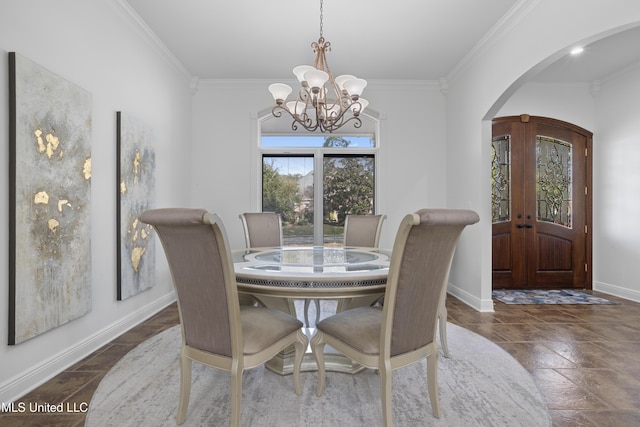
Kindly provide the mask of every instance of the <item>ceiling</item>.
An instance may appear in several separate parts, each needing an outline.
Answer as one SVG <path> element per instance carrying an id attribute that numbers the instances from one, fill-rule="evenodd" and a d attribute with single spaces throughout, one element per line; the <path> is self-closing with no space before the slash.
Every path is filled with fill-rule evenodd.
<path id="1" fill-rule="evenodd" d="M 448 75 L 486 34 L 513 8 L 523 0 L 397 0 L 383 2 L 379 0 L 327 0 L 323 6 L 323 36 L 333 47 L 326 57 L 334 75 L 351 74 L 367 79 L 410 80 L 437 80 Z M 302 64 L 312 64 L 314 57 L 310 42 L 317 41 L 320 31 L 320 0 L 237 0 L 231 1 L 193 0 L 125 0 L 156 35 L 178 59 L 191 75 L 203 79 L 293 79 L 292 67 Z M 599 80 L 640 60 L 640 27 L 589 45 L 579 57 L 565 56 L 539 74 L 535 81 L 555 82 Z"/>
<path id="2" fill-rule="evenodd" d="M 326 0 L 324 4 L 323 35 L 333 46 L 326 58 L 335 76 L 348 73 L 367 79 L 437 80 L 447 75 L 453 68 L 518 0 L 395 0 L 391 1 L 369 0 Z M 231 1 L 197 0 L 126 0 L 192 75 L 200 78 L 267 79 L 293 79 L 292 68 L 302 64 L 312 64 L 314 57 L 311 43 L 318 40 L 320 30 L 320 0 L 235 0 Z"/>
<path id="3" fill-rule="evenodd" d="M 640 26 L 600 39 L 585 46 L 583 52 L 577 56 L 567 55 L 561 58 L 534 77 L 534 81 L 545 82 L 592 82 L 598 80 L 604 80 L 608 77 L 640 63 Z"/>

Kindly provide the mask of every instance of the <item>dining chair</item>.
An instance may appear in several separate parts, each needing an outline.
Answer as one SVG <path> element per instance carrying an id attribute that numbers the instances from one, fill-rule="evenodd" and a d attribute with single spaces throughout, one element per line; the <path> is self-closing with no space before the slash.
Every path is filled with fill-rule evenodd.
<path id="1" fill-rule="evenodd" d="M 190 397 L 192 361 L 231 373 L 231 426 L 239 425 L 242 394 L 242 379 L 244 370 L 259 366 L 293 344 L 295 351 L 293 377 L 295 393 L 301 395 L 300 374 L 302 359 L 309 340 L 302 331 L 302 322 L 283 312 L 255 306 L 240 306 L 236 286 L 234 269 L 223 223 L 218 216 L 201 209 L 168 208 L 144 211 L 140 217 L 141 221 L 153 226 L 163 246 L 176 292 L 182 335 L 182 344 L 180 354 L 180 395 L 176 422 L 181 425 L 185 420 Z"/>
<path id="2" fill-rule="evenodd" d="M 239 215 L 243 225 L 245 240 L 247 248 L 268 247 L 273 247 L 282 246 L 282 224 L 280 215 L 272 212 L 257 212 L 253 213 L 244 213 Z"/>
<path id="3" fill-rule="evenodd" d="M 366 367 L 376 369 L 380 372 L 382 411 L 384 426 L 393 425 L 392 406 L 392 371 L 426 358 L 428 391 L 434 417 L 440 418 L 440 409 L 437 378 L 437 352 L 436 334 L 441 296 L 445 289 L 446 283 L 459 237 L 466 226 L 480 221 L 477 213 L 467 210 L 443 209 L 424 209 L 405 216 L 398 229 L 393 248 L 384 303 L 383 307 L 370 306 L 351 309 L 326 318 L 317 324 L 318 331 L 311 341 L 311 347 L 318 366 L 318 380 L 316 395 L 322 396 L 325 384 L 324 346 L 328 345 Z"/>
<path id="4" fill-rule="evenodd" d="M 344 231 L 344 246 L 367 247 L 372 247 L 377 248 L 379 245 L 379 241 L 382 227 L 387 215 L 347 215 L 345 220 Z"/>
<path id="5" fill-rule="evenodd" d="M 244 213 L 239 215 L 242 222 L 245 235 L 246 248 L 271 247 L 282 246 L 282 228 L 280 215 L 268 212 L 261 212 L 257 213 Z M 310 326 L 308 317 L 309 305 L 309 299 L 304 299 L 304 318 L 306 327 Z M 320 308 L 319 301 L 315 298 L 316 316 L 316 324 L 320 314 Z M 289 303 L 291 312 L 295 311 L 293 303 Z"/>
<path id="6" fill-rule="evenodd" d="M 239 215 L 241 221 L 243 226 L 246 248 L 271 247 L 275 247 L 282 246 L 282 228 L 281 217 L 279 214 L 271 212 L 256 212 L 254 213 L 243 213 Z M 240 294 L 240 305 L 265 305 L 265 298 L 259 298 L 254 295 L 246 294 Z M 290 314 L 294 312 L 293 303 L 288 302 L 285 304 L 289 309 Z"/>
<path id="7" fill-rule="evenodd" d="M 378 247 L 382 225 L 387 215 L 347 215 L 345 223 L 344 240 L 344 246 L 357 246 Z M 439 328 L 440 340 L 444 356 L 448 358 L 450 355 L 447 339 L 447 328 L 446 324 L 448 315 L 446 305 L 446 292 L 443 292 L 442 299 L 439 310 Z M 369 305 L 377 303 L 384 304 L 384 296 L 379 297 L 355 298 L 348 300 L 339 300 L 337 311 L 339 312 L 351 308 Z"/>
<path id="8" fill-rule="evenodd" d="M 386 215 L 347 215 L 345 219 L 344 232 L 344 247 L 367 247 L 378 248 L 383 223 L 386 219 Z M 339 299 L 337 309 L 338 313 L 347 309 L 374 304 L 380 300 L 384 295 L 362 297 L 347 299 Z"/>
<path id="9" fill-rule="evenodd" d="M 350 214 L 345 216 L 344 235 L 343 243 L 344 247 L 361 247 L 378 248 L 382 226 L 387 215 L 358 215 Z M 365 305 L 369 305 L 376 302 L 381 296 L 368 297 L 345 299 L 339 299 L 337 306 L 337 311 L 341 311 L 356 304 Z M 308 314 L 308 309 L 311 300 L 305 298 L 304 307 L 304 315 L 306 326 L 309 327 Z M 316 313 L 315 324 L 319 323 L 320 315 L 320 308 L 319 300 L 315 299 Z"/>

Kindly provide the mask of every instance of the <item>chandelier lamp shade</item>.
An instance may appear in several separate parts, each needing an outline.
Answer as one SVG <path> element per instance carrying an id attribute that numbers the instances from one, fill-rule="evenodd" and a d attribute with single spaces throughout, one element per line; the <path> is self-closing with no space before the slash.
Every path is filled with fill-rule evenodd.
<path id="1" fill-rule="evenodd" d="M 313 65 L 301 65 L 294 68 L 293 73 L 297 78 L 300 85 L 297 94 L 293 100 L 287 101 L 293 90 L 289 85 L 281 83 L 270 84 L 269 89 L 276 103 L 272 110 L 273 117 L 281 117 L 284 112 L 293 119 L 292 130 L 297 130 L 301 126 L 308 131 L 333 132 L 351 121 L 356 129 L 362 126 L 360 115 L 367 106 L 369 101 L 361 97 L 363 91 L 367 84 L 366 80 L 350 75 L 341 75 L 334 78 L 326 60 L 326 52 L 331 51 L 331 44 L 323 38 L 323 5 L 321 0 L 320 5 L 320 36 L 317 42 L 313 42 L 311 46 L 315 54 L 315 60 Z"/>

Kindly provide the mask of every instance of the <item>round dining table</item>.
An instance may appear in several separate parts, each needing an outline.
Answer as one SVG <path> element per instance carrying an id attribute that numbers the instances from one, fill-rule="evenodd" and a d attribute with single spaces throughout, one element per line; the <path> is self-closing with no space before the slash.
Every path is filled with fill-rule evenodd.
<path id="1" fill-rule="evenodd" d="M 390 251 L 373 248 L 345 247 L 324 247 L 284 246 L 279 247 L 238 250 L 233 252 L 234 267 L 239 291 L 264 296 L 277 296 L 291 298 L 314 298 L 325 299 L 348 298 L 384 293 L 390 261 Z"/>
<path id="2" fill-rule="evenodd" d="M 385 290 L 391 256 L 390 251 L 376 248 L 329 246 L 281 246 L 283 247 L 254 248 L 232 251 L 237 285 L 239 293 L 253 295 L 268 307 L 280 310 L 296 317 L 296 312 L 293 300 L 300 299 L 321 299 L 342 300 L 350 306 L 369 304 L 382 296 Z M 331 348 L 325 350 L 326 368 L 333 371 L 355 373 L 363 369 L 360 365 L 356 364 Z M 283 375 L 293 371 L 293 350 L 287 349 L 266 364 L 267 368 Z M 303 362 L 302 371 L 309 371 L 318 369 L 308 350 Z M 305 332 L 310 336 L 315 332 L 314 328 L 305 328 Z"/>

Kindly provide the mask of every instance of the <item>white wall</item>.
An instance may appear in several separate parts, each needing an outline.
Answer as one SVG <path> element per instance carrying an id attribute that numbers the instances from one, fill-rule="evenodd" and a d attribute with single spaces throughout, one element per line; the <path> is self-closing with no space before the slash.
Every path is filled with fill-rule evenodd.
<path id="1" fill-rule="evenodd" d="M 596 134 L 594 138 L 594 289 L 635 300 L 640 302 L 640 283 L 637 279 L 636 265 L 640 259 L 640 228 L 635 225 L 635 220 L 640 214 L 640 120 L 640 106 L 637 101 L 640 97 L 640 63 L 621 74 L 602 82 L 602 88 L 596 99 Z"/>
<path id="2" fill-rule="evenodd" d="M 589 131 L 594 132 L 595 126 L 595 99 L 591 92 L 589 83 L 525 83 L 512 97 L 508 99 L 496 115 L 496 117 L 509 116 L 524 114 L 553 118 L 577 125 Z"/>
<path id="3" fill-rule="evenodd" d="M 92 160 L 93 172 L 91 180 L 92 218 L 92 311 L 80 318 L 15 346 L 8 346 L 8 232 L 0 233 L 0 274 L 2 286 L 0 299 L 0 402 L 9 402 L 94 350 L 172 301 L 174 297 L 162 250 L 158 245 L 158 282 L 155 287 L 123 302 L 116 302 L 116 176 L 115 141 L 116 111 L 124 111 L 144 122 L 154 131 L 157 166 L 157 187 L 156 202 L 158 206 L 189 204 L 189 170 L 191 101 L 189 78 L 182 68 L 156 46 L 118 0 L 85 1 L 81 0 L 24 0 L 2 2 L 0 17 L 0 133 L 3 137 L 0 165 L 0 199 L 4 208 L 0 210 L 0 228 L 8 230 L 9 151 L 8 134 L 8 52 L 17 52 L 92 93 Z"/>
<path id="4" fill-rule="evenodd" d="M 472 208 L 480 214 L 481 222 L 467 229 L 461 238 L 450 278 L 449 291 L 477 309 L 490 312 L 493 308 L 491 297 L 491 231 L 490 208 L 490 158 L 491 120 L 510 97 L 527 81 L 528 77 L 568 52 L 572 45 L 579 42 L 593 41 L 619 30 L 635 25 L 640 21 L 640 3 L 621 0 L 614 0 L 606 2 L 577 0 L 539 0 L 518 3 L 511 16 L 504 17 L 502 26 L 480 43 L 469 57 L 448 77 L 449 91 L 447 102 L 447 137 L 448 143 L 447 166 L 447 204 L 451 207 Z"/>
<path id="5" fill-rule="evenodd" d="M 257 154 L 258 114 L 271 108 L 273 100 L 267 89 L 269 81 L 215 81 L 209 80 L 200 82 L 194 98 L 193 117 L 193 182 L 191 198 L 192 204 L 217 212 L 224 221 L 232 247 L 242 247 L 244 243 L 239 213 L 257 209 L 259 197 L 257 193 L 261 164 Z M 444 207 L 446 202 L 445 189 L 445 98 L 435 82 L 379 82 L 371 81 L 366 89 L 366 97 L 370 102 L 369 107 L 381 114 L 380 150 L 378 176 L 378 212 L 388 215 L 380 242 L 382 247 L 391 247 L 400 221 L 405 214 L 427 207 Z"/>

